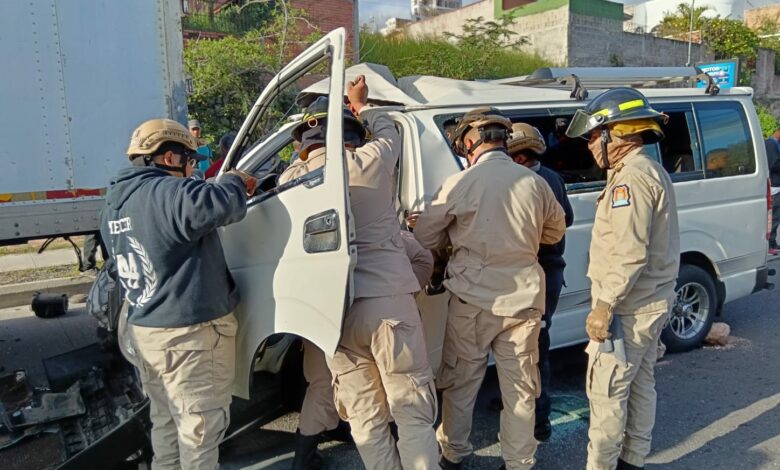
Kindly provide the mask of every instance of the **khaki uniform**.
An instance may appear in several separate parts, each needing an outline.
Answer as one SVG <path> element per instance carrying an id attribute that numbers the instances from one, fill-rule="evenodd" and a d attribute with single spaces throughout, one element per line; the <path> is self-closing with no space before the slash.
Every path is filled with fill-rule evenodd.
<path id="1" fill-rule="evenodd" d="M 333 378 L 327 366 L 325 354 L 317 346 L 303 338 L 303 373 L 308 384 L 299 419 L 299 430 L 302 435 L 312 436 L 337 427 L 339 419 L 334 403 L 334 396 L 332 384 Z M 412 264 L 414 273 L 421 289 L 431 276 L 433 269 L 433 259 L 430 251 L 423 248 L 410 232 L 401 232 L 407 256 Z"/>
<path id="2" fill-rule="evenodd" d="M 121 350 L 131 363 L 138 368 L 145 391 L 150 400 L 150 417 L 153 424 L 151 438 L 155 453 L 152 464 L 154 470 L 177 469 L 218 469 L 218 447 L 229 425 L 231 394 L 235 371 L 235 340 L 237 321 L 232 314 L 210 321 L 188 327 L 170 328 L 156 328 L 142 327 L 126 323 L 126 304 L 121 313 L 118 331 Z"/>
<path id="3" fill-rule="evenodd" d="M 353 437 L 362 459 L 368 469 L 437 469 L 437 447 L 433 428 L 437 407 L 433 384 L 433 374 L 428 363 L 421 322 L 412 293 L 420 289 L 406 254 L 393 199 L 395 170 L 400 154 L 400 138 L 392 122 L 385 113 L 372 111 L 368 107 L 360 114 L 374 138 L 362 147 L 346 152 L 350 191 L 351 208 L 356 230 L 357 264 L 354 271 L 355 300 L 345 317 L 342 338 L 334 357 L 327 362 L 333 375 L 336 407 L 341 417 L 350 423 Z M 321 148 L 310 152 L 306 161 L 295 161 L 280 178 L 282 183 L 298 177 L 325 164 L 325 150 Z M 399 440 L 396 446 L 387 424 L 394 419 L 398 427 Z"/>
<path id="4" fill-rule="evenodd" d="M 598 352 L 598 343 L 591 342 L 588 347 L 587 393 L 590 401 L 590 421 L 587 469 L 615 469 L 618 457 L 627 463 L 641 467 L 650 451 L 656 404 L 654 368 L 657 358 L 657 342 L 675 295 L 674 291 L 680 256 L 679 233 L 675 197 L 671 179 L 662 167 L 637 149 L 628 155 L 609 173 L 607 185 L 599 198 L 592 235 L 588 276 L 592 281 L 592 301 L 602 300 L 610 305 L 624 337 L 626 362 L 619 360 L 614 354 Z"/>
<path id="5" fill-rule="evenodd" d="M 423 246 L 432 249 L 442 247 L 451 240 L 453 250 L 444 284 L 453 295 L 449 308 L 441 368 L 437 377 L 437 386 L 443 389 L 442 423 L 437 432 L 443 455 L 450 462 L 460 462 L 474 450 L 469 442 L 474 404 L 486 370 L 489 351 L 494 351 L 504 407 L 501 416 L 502 453 L 508 469 L 530 469 L 535 462 L 536 441 L 533 436 L 535 400 L 541 390 L 538 364 L 538 338 L 544 306 L 544 274 L 536 259 L 539 243 L 550 244 L 558 242 L 565 232 L 564 212 L 547 183 L 529 169 L 515 163 L 502 150 L 485 153 L 471 168 L 448 178 L 418 219 L 414 234 Z"/>

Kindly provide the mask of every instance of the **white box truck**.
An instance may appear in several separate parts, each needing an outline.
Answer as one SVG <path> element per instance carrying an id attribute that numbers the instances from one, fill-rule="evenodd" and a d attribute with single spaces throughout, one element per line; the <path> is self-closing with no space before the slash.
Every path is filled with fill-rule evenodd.
<path id="1" fill-rule="evenodd" d="M 32 239 L 92 232 L 98 230 L 99 214 L 108 180 L 128 161 L 124 156 L 132 130 L 145 120 L 164 116 L 185 123 L 187 116 L 181 25 L 181 2 L 176 0 L 143 0 L 125 1 L 103 0 L 37 0 L 29 2 L 5 1 L 0 4 L 0 57 L 4 58 L 0 79 L 0 245 L 17 243 Z"/>

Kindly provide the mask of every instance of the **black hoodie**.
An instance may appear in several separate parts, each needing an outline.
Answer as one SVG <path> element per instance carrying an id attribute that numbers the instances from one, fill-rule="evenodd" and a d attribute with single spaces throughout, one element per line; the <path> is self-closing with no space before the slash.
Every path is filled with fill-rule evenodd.
<path id="1" fill-rule="evenodd" d="M 101 233 L 111 255 L 116 262 L 119 275 L 130 305 L 128 323 L 145 327 L 183 327 L 215 319 L 232 312 L 239 300 L 237 289 L 228 271 L 216 228 L 242 220 L 246 212 L 245 188 L 239 176 L 228 174 L 220 176 L 215 183 L 175 177 L 159 169 L 148 167 L 132 167 L 121 170 L 110 183 L 102 216 Z"/>

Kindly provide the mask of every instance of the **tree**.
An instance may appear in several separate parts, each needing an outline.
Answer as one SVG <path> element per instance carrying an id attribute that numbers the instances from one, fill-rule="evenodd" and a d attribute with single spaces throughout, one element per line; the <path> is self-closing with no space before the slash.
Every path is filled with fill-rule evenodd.
<path id="1" fill-rule="evenodd" d="M 664 16 L 660 24 L 653 28 L 653 32 L 659 36 L 676 36 L 686 34 L 690 31 L 690 19 L 691 11 L 690 4 L 686 3 L 680 3 L 674 12 L 664 12 Z M 706 12 L 710 11 L 712 7 L 706 6 L 694 7 L 693 13 L 694 17 L 693 26 L 693 31 L 701 31 L 709 19 L 703 16 Z"/>
<path id="2" fill-rule="evenodd" d="M 740 58 L 740 85 L 749 85 L 755 68 L 755 63 L 760 40 L 756 32 L 747 27 L 742 21 L 719 18 L 715 18 L 706 23 L 703 33 L 704 41 L 716 60 Z"/>
<path id="3" fill-rule="evenodd" d="M 510 28 L 515 25 L 515 20 L 508 16 L 501 17 L 499 21 L 485 21 L 484 17 L 480 16 L 479 17 L 466 20 L 462 28 L 462 33 L 457 35 L 449 32 L 444 32 L 444 37 L 455 40 L 460 47 L 480 49 L 486 53 L 498 49 L 510 49 L 519 50 L 521 46 L 531 43 L 526 36 L 522 36 Z"/>
<path id="4" fill-rule="evenodd" d="M 291 9 L 285 5 L 270 11 L 269 17 L 262 27 L 238 36 L 230 36 L 217 40 L 204 39 L 186 41 L 184 55 L 185 68 L 193 83 L 193 91 L 189 98 L 189 110 L 191 117 L 199 119 L 204 129 L 204 137 L 214 142 L 225 132 L 238 129 L 260 93 L 268 82 L 303 45 L 312 43 L 320 36 L 319 32 L 307 33 L 309 23 L 305 20 L 303 11 Z"/>

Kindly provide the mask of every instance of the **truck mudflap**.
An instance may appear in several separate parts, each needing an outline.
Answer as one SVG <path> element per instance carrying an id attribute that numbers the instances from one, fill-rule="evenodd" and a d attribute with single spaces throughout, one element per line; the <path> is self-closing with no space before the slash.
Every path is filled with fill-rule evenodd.
<path id="1" fill-rule="evenodd" d="M 768 290 L 774 290 L 774 283 L 768 282 L 768 277 L 776 275 L 776 270 L 765 265 L 761 267 L 756 270 L 756 279 L 754 288 L 752 292 L 755 293 L 765 289 Z"/>

